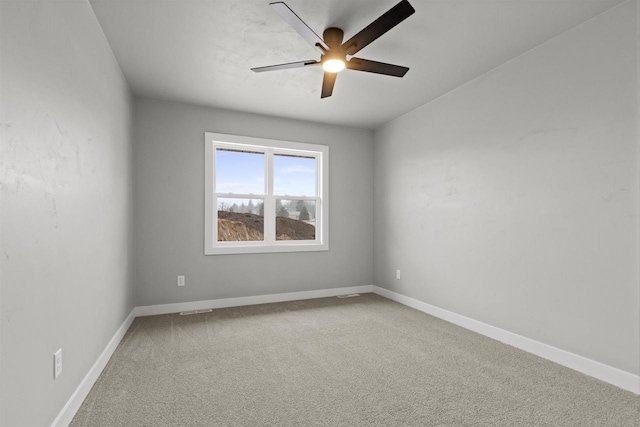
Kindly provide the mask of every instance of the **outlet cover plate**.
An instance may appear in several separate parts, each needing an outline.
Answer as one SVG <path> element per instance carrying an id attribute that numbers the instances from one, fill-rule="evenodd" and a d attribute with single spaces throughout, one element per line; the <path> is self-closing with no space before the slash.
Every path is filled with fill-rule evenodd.
<path id="1" fill-rule="evenodd" d="M 62 350 L 61 348 L 55 352 L 54 355 L 54 379 L 56 379 L 61 375 L 62 371 Z"/>

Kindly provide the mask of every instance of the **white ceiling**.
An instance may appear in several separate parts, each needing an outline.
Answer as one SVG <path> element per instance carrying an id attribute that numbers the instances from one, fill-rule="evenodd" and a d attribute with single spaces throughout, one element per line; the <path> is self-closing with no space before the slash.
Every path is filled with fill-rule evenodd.
<path id="1" fill-rule="evenodd" d="M 92 7 L 135 95 L 154 99 L 372 129 L 445 93 L 567 30 L 612 7 L 623 0 L 409 0 L 417 12 L 357 54 L 359 57 L 411 67 L 404 79 L 347 70 L 339 74 L 332 97 L 320 99 L 322 69 L 314 67 L 258 73 L 250 71 L 252 67 L 319 58 L 317 53 L 267 5 L 271 0 L 196 0 L 91 0 Z M 344 29 L 346 40 L 396 4 L 400 0 L 285 0 L 288 6 L 295 12 L 320 36 L 325 28 L 335 26 Z"/>

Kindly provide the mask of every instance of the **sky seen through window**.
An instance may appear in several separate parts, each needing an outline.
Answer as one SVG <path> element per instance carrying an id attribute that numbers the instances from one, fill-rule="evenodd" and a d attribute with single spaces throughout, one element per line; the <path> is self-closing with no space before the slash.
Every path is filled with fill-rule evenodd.
<path id="1" fill-rule="evenodd" d="M 250 194 L 260 195 L 265 194 L 265 155 L 261 153 L 218 150 L 216 152 L 216 192 L 221 193 Z M 298 157 L 274 154 L 274 194 L 278 195 L 301 196 L 316 196 L 316 158 Z"/>

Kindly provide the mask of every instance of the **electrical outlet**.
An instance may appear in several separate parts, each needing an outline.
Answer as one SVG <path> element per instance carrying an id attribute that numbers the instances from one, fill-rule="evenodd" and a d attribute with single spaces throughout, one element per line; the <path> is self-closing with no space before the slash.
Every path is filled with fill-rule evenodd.
<path id="1" fill-rule="evenodd" d="M 396 279 L 399 280 L 401 279 L 401 271 L 402 270 L 398 269 L 396 271 Z"/>
<path id="2" fill-rule="evenodd" d="M 177 277 L 177 286 L 181 287 L 185 286 L 185 277 L 184 275 L 180 275 L 178 276 Z"/>
<path id="3" fill-rule="evenodd" d="M 61 375 L 62 371 L 62 349 L 60 348 L 59 350 L 54 353 L 54 379 Z"/>

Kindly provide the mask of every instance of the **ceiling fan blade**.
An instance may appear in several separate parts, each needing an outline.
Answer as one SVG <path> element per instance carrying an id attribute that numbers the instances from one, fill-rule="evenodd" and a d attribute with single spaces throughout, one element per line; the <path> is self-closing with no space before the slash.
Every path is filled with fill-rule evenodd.
<path id="1" fill-rule="evenodd" d="M 331 96 L 336 79 L 338 73 L 334 72 L 324 72 L 323 81 L 322 87 L 321 98 L 325 98 Z"/>
<path id="2" fill-rule="evenodd" d="M 287 63 L 261 67 L 251 68 L 252 71 L 257 72 L 261 72 L 278 70 L 294 68 L 299 68 L 307 66 L 318 65 L 321 63 L 314 60 L 308 60 L 306 61 L 302 61 Z"/>
<path id="3" fill-rule="evenodd" d="M 274 2 L 270 4 L 279 15 L 304 39 L 323 55 L 329 49 L 322 39 L 283 2 Z"/>
<path id="4" fill-rule="evenodd" d="M 402 0 L 392 8 L 351 38 L 345 42 L 342 46 L 343 51 L 348 55 L 353 55 L 391 29 L 414 13 L 415 9 L 411 6 L 407 0 Z"/>
<path id="5" fill-rule="evenodd" d="M 345 63 L 347 68 L 353 70 L 369 72 L 398 77 L 403 77 L 410 68 L 386 63 L 384 63 L 365 59 L 353 57 Z"/>

